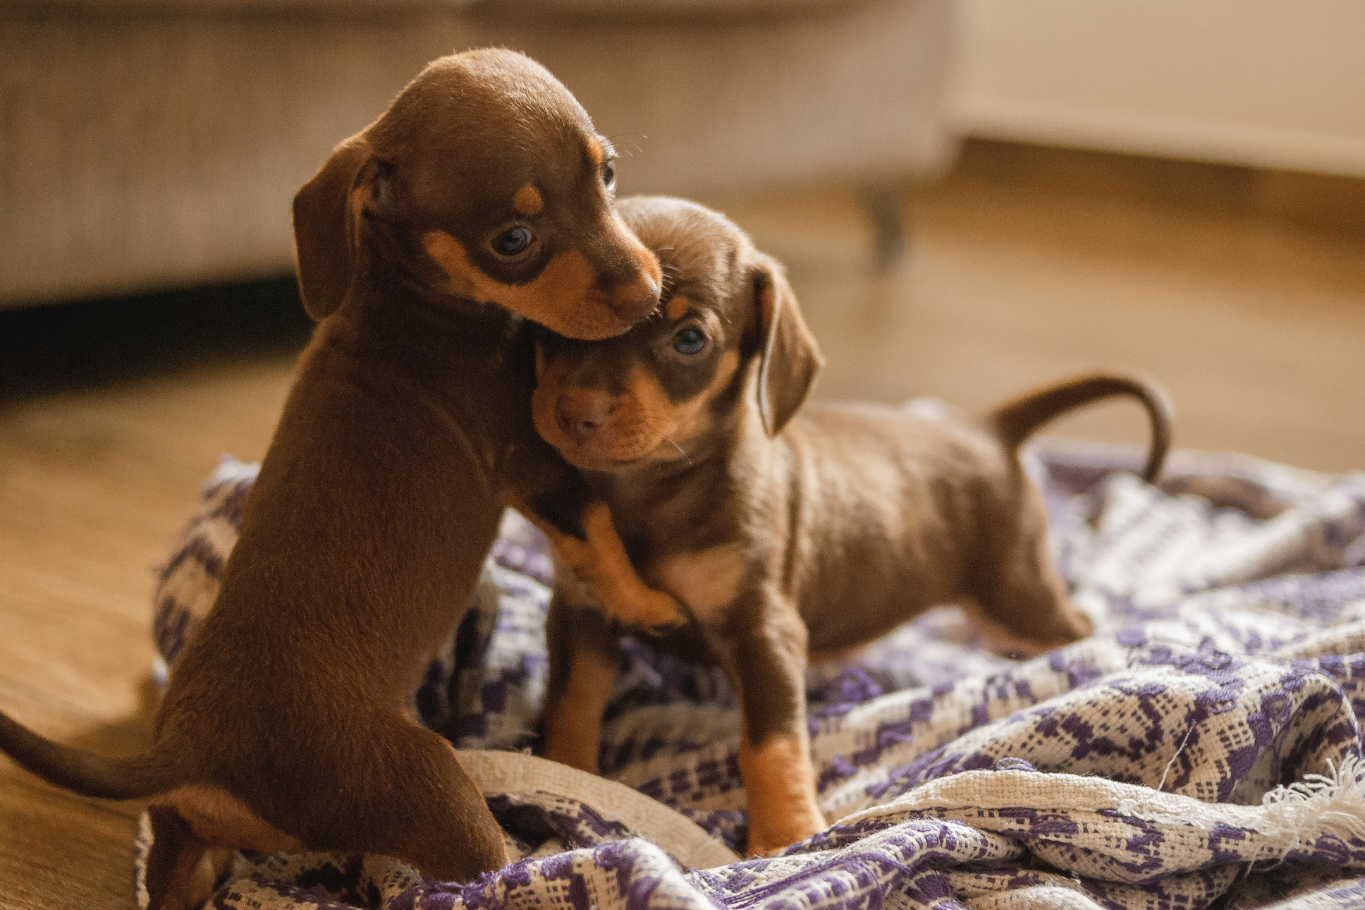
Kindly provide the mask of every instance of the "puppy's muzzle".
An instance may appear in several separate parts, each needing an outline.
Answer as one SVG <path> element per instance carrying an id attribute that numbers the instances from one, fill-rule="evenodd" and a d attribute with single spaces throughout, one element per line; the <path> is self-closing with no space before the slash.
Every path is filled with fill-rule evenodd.
<path id="1" fill-rule="evenodd" d="M 647 271 L 641 274 L 632 282 L 612 288 L 606 295 L 605 303 L 625 327 L 632 326 L 650 315 L 659 303 L 661 290 L 657 264 L 652 275 Z"/>
<path id="2" fill-rule="evenodd" d="M 625 228 L 617 218 L 614 231 L 609 231 L 614 241 L 612 246 L 589 254 L 589 258 L 599 263 L 599 288 L 603 293 L 596 302 L 605 305 L 621 323 L 623 331 L 649 316 L 659 304 L 662 288 L 662 270 L 656 255 Z"/>
<path id="3" fill-rule="evenodd" d="M 598 390 L 581 388 L 569 388 L 561 391 L 555 403 L 555 420 L 561 432 L 576 444 L 580 446 L 591 442 L 602 434 L 615 407 L 615 399 L 610 393 Z"/>

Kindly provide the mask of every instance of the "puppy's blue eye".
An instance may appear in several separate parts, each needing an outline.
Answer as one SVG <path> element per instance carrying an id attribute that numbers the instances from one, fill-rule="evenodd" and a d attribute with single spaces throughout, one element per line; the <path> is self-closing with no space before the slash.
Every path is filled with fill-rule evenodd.
<path id="1" fill-rule="evenodd" d="M 698 328 L 688 327 L 680 330 L 673 336 L 672 343 L 673 348 L 679 353 L 688 356 L 696 355 L 705 348 L 708 340 L 706 334 Z"/>
<path id="2" fill-rule="evenodd" d="M 492 248 L 499 256 L 512 257 L 521 253 L 527 249 L 533 240 L 533 233 L 526 226 L 514 226 L 493 239 Z"/>
<path id="3" fill-rule="evenodd" d="M 607 162 L 603 168 L 602 176 L 603 182 L 607 189 L 614 189 L 615 185 L 615 171 L 612 162 Z"/>

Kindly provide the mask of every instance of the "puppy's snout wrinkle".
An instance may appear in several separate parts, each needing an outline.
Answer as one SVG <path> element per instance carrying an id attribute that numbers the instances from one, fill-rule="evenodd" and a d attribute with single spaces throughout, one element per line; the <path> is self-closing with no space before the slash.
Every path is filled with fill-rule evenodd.
<path id="1" fill-rule="evenodd" d="M 556 418 L 562 433 L 580 444 L 590 439 L 603 429 L 614 408 L 614 398 L 607 392 L 590 389 L 571 389 L 561 392 L 556 410 Z"/>

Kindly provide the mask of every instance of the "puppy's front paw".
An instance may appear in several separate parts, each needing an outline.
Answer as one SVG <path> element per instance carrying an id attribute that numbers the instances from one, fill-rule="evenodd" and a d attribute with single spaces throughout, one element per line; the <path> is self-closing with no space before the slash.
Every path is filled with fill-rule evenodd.
<path id="1" fill-rule="evenodd" d="M 686 624 L 688 617 L 682 605 L 669 594 L 642 586 L 627 590 L 618 590 L 612 598 L 602 601 L 608 614 L 623 626 L 644 631 L 656 636 L 665 634 Z"/>
<path id="2" fill-rule="evenodd" d="M 804 736 L 778 735 L 759 747 L 752 747 L 746 740 L 741 745 L 739 760 L 746 791 L 749 826 L 748 854 L 756 856 L 772 855 L 825 829 L 825 818 L 817 803 L 815 775 Z"/>
<path id="3" fill-rule="evenodd" d="M 791 845 L 799 842 L 825 829 L 826 825 L 822 815 L 817 811 L 812 815 L 803 815 L 782 819 L 775 826 L 770 819 L 767 824 L 751 816 L 747 851 L 748 855 L 757 857 L 777 855 Z"/>

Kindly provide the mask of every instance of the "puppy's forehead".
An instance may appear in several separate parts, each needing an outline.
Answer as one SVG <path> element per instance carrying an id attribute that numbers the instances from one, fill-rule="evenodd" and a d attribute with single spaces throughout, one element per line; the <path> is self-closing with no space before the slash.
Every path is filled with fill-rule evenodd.
<path id="1" fill-rule="evenodd" d="M 412 218 L 482 230 L 515 215 L 531 216 L 554 204 L 554 192 L 578 200 L 577 186 L 601 172 L 594 159 L 604 151 L 586 111 L 555 77 L 528 57 L 512 51 L 489 49 L 451 55 L 432 62 L 404 89 L 383 116 L 365 132 L 375 156 L 392 167 Z"/>
<path id="2" fill-rule="evenodd" d="M 529 125 L 538 123 L 567 126 L 581 132 L 593 133 L 591 122 L 586 112 L 564 85 L 538 63 L 519 53 L 494 49 L 487 49 L 452 55 L 435 61 L 413 81 L 405 92 L 414 91 L 424 103 L 462 108 L 476 114 L 495 117 L 503 128 L 520 123 Z"/>
<path id="3" fill-rule="evenodd" d="M 585 164 L 601 147 L 589 116 L 568 90 L 543 67 L 515 52 L 489 50 L 452 55 L 433 62 L 407 86 L 383 116 L 369 129 L 369 139 L 378 156 L 411 170 L 458 171 L 476 176 L 483 169 L 491 176 L 504 174 L 516 183 L 511 193 L 526 182 L 516 165 L 533 166 L 538 158 L 557 161 L 569 158 Z"/>
<path id="4" fill-rule="evenodd" d="M 686 288 L 689 296 L 705 298 L 722 306 L 748 289 L 750 259 L 754 248 L 748 236 L 731 221 L 718 213 L 689 202 L 665 197 L 632 197 L 620 201 L 619 209 L 625 221 L 645 245 L 656 252 L 661 264 L 676 285 Z"/>

